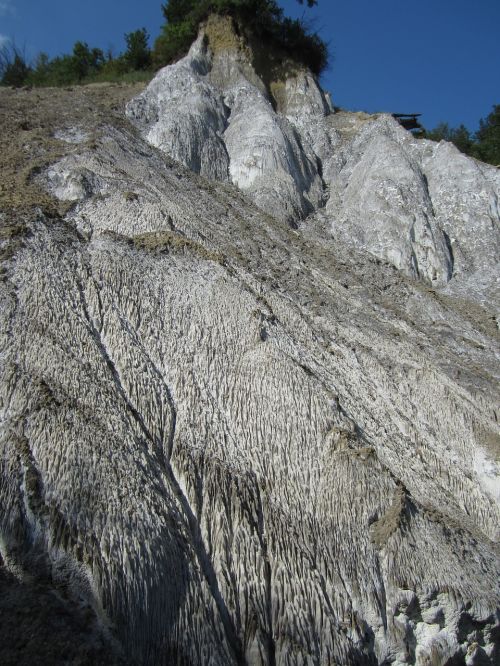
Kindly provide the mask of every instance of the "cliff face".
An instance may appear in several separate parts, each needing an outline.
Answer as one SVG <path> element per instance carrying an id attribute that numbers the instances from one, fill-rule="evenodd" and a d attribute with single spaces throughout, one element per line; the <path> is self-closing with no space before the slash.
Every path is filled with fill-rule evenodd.
<path id="1" fill-rule="evenodd" d="M 493 664 L 498 658 L 498 363 L 498 332 L 492 307 L 498 256 L 498 171 L 462 156 L 449 145 L 416 141 L 390 118 L 331 112 L 326 98 L 307 71 L 266 75 L 241 39 L 218 24 L 201 37 L 184 60 L 160 72 L 147 89 L 127 104 L 128 122 L 119 111 L 95 114 L 73 104 L 79 92 L 63 93 L 65 122 L 49 126 L 60 157 L 32 175 L 30 183 L 53 193 L 53 211 L 5 207 L 3 279 L 1 553 L 4 566 L 28 583 L 42 571 L 49 584 L 62 587 L 74 602 L 91 607 L 105 633 L 116 640 L 117 659 L 140 664 Z"/>
<path id="2" fill-rule="evenodd" d="M 498 236 L 500 172 L 463 155 L 451 145 L 417 140 L 389 116 L 365 117 L 349 114 L 332 114 L 331 104 L 309 72 L 272 53 L 264 61 L 256 46 L 250 46 L 233 32 L 230 19 L 212 18 L 185 59 L 161 71 L 148 88 L 127 106 L 127 114 L 141 129 L 143 138 L 192 170 L 208 178 L 232 182 L 244 191 L 260 208 L 293 225 L 314 212 L 319 212 L 330 225 L 329 234 L 396 266 L 406 274 L 442 287 L 454 277 L 451 292 L 467 283 L 466 290 L 481 299 L 491 299 L 496 281 L 495 267 L 500 251 Z"/>

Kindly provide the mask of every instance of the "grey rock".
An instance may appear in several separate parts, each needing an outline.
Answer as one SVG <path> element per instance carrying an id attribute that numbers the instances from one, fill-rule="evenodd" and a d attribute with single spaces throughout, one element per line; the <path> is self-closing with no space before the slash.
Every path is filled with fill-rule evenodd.
<path id="1" fill-rule="evenodd" d="M 178 63 L 161 71 L 155 78 L 148 88 L 148 95 L 143 94 L 127 106 L 127 113 L 143 127 L 148 141 L 163 150 L 195 172 L 219 180 L 227 180 L 229 159 L 221 136 L 227 124 L 227 112 L 222 95 L 204 80 L 208 67 L 208 57 L 201 52 L 201 46 L 198 42 L 192 50 L 189 58 L 185 58 Z"/>
<path id="2" fill-rule="evenodd" d="M 414 139 L 391 117 L 383 117 L 372 122 L 366 123 L 342 151 L 340 157 L 340 168 L 335 169 L 333 163 L 327 171 L 330 187 L 330 198 L 327 204 L 327 213 L 332 222 L 331 230 L 334 235 L 349 239 L 359 247 L 368 250 L 376 256 L 389 262 L 410 276 L 423 278 L 434 284 L 441 285 L 446 283 L 452 276 L 452 259 L 442 231 L 435 222 L 432 202 L 424 174 L 407 147 Z"/>
<path id="3" fill-rule="evenodd" d="M 413 143 L 412 150 L 419 155 L 428 185 L 429 193 L 432 199 L 436 222 L 446 235 L 453 261 L 454 279 L 447 290 L 462 295 L 477 292 L 477 300 L 499 302 L 499 284 L 498 265 L 500 253 L 500 212 L 499 208 L 500 186 L 500 170 L 463 155 L 453 144 L 442 142 L 438 144 L 426 141 Z"/>
<path id="4" fill-rule="evenodd" d="M 333 234 L 354 242 L 360 247 L 391 263 L 408 275 L 423 278 L 437 286 L 450 282 L 447 289 L 449 293 L 467 293 L 483 302 L 493 299 L 498 304 L 498 263 L 500 255 L 500 217 L 498 207 L 500 188 L 500 173 L 494 167 L 483 164 L 462 154 L 450 143 L 419 140 L 403 129 L 390 116 L 350 118 L 347 127 L 345 118 L 332 116 L 329 123 L 338 129 L 345 140 L 326 163 L 325 177 L 330 184 L 330 198 L 326 207 Z"/>

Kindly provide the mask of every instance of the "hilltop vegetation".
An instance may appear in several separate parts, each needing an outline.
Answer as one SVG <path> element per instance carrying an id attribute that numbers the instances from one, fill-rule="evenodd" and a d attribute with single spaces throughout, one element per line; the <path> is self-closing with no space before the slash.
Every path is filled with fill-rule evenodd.
<path id="1" fill-rule="evenodd" d="M 454 143 L 458 149 L 464 153 L 484 162 L 496 165 L 500 165 L 500 104 L 495 104 L 489 115 L 479 121 L 479 128 L 476 133 L 472 133 L 462 124 L 456 128 L 450 127 L 448 123 L 444 122 L 440 123 L 433 129 L 424 131 L 421 137 L 437 141 L 445 140 Z"/>
<path id="2" fill-rule="evenodd" d="M 326 43 L 302 21 L 286 17 L 276 0 L 167 0 L 161 8 L 166 21 L 151 50 L 147 31 L 144 27 L 125 34 L 126 50 L 117 56 L 96 47 L 90 47 L 85 41 L 76 41 L 71 53 L 50 58 L 46 53 L 40 53 L 33 62 L 28 62 L 23 52 L 13 44 L 4 44 L 0 49 L 0 86 L 62 86 L 109 81 L 137 82 L 150 80 L 156 70 L 183 57 L 196 37 L 201 23 L 212 13 L 233 17 L 238 30 L 250 33 L 264 43 L 274 46 L 279 51 L 309 67 L 314 74 L 320 75 L 328 65 L 328 48 Z M 424 130 L 419 136 L 437 141 L 445 140 L 454 143 L 460 151 L 482 161 L 496 165 L 500 165 L 500 104 L 495 104 L 489 116 L 480 120 L 478 132 L 470 132 L 463 124 L 455 128 L 444 122 L 429 130 Z M 300 4 L 311 7 L 317 4 L 317 0 L 296 0 Z"/>
<path id="3" fill-rule="evenodd" d="M 148 45 L 149 36 L 145 27 L 125 35 L 126 51 L 115 58 L 111 53 L 105 54 L 100 48 L 90 48 L 86 42 L 78 41 L 74 44 L 72 53 L 50 59 L 46 53 L 40 53 L 33 64 L 28 64 L 22 53 L 14 46 L 4 46 L 0 51 L 0 80 L 2 85 L 19 86 L 23 85 L 44 86 L 60 86 L 102 81 L 124 80 L 136 80 L 140 78 L 147 78 L 152 75 L 151 64 L 151 52 Z"/>
<path id="4" fill-rule="evenodd" d="M 241 29 L 252 25 L 252 33 L 298 59 L 318 74 L 327 66 L 328 48 L 319 36 L 309 31 L 303 22 L 287 18 L 275 0 L 168 0 L 162 9 L 166 22 L 152 50 L 148 47 L 149 37 L 145 27 L 125 34 L 126 50 L 116 57 L 110 52 L 104 53 L 102 49 L 90 46 L 84 41 L 75 42 L 72 53 L 51 58 L 45 53 L 40 53 L 32 63 L 27 61 L 23 52 L 13 44 L 4 45 L 0 50 L 0 84 L 18 87 L 25 85 L 40 86 L 61 86 L 104 81 L 129 81 L 146 80 L 153 75 L 154 70 L 173 62 L 185 54 L 196 37 L 200 23 L 212 13 L 233 16 Z M 311 7 L 316 4 L 316 0 L 306 0 L 306 4 Z M 297 0 L 300 4 L 304 4 L 304 0 Z"/>
<path id="5" fill-rule="evenodd" d="M 250 27 L 252 35 L 262 39 L 263 43 L 271 44 L 308 67 L 317 75 L 324 71 L 328 63 L 328 46 L 317 34 L 311 31 L 303 21 L 286 17 L 282 9 L 275 0 L 169 0 L 162 8 L 166 23 L 162 28 L 162 32 L 155 43 L 153 54 L 155 65 L 159 67 L 171 63 L 186 54 L 198 31 L 199 25 L 212 13 L 233 16 L 240 29 L 244 31 Z M 308 7 L 316 4 L 316 0 L 307 0 Z M 302 5 L 304 0 L 298 0 Z"/>

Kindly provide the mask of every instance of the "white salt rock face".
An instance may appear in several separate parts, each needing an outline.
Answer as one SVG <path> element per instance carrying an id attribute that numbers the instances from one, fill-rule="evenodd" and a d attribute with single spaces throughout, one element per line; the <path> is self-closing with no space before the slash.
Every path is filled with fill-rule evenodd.
<path id="1" fill-rule="evenodd" d="M 282 112 L 286 117 L 297 129 L 304 145 L 312 147 L 315 156 L 322 162 L 331 156 L 336 142 L 324 119 L 333 112 L 331 100 L 322 90 L 310 72 L 303 70 L 299 70 L 286 80 Z"/>
<path id="2" fill-rule="evenodd" d="M 258 179 L 269 174 L 275 175 L 276 171 L 289 172 L 294 171 L 298 176 L 298 169 L 294 159 L 292 148 L 281 130 L 278 119 L 269 102 L 263 98 L 260 92 L 254 87 L 248 85 L 238 89 L 225 99 L 231 99 L 231 113 L 229 126 L 225 133 L 224 137 L 231 161 L 230 168 L 231 180 L 242 189 L 247 190 L 251 188 Z M 252 124 L 248 123 L 248 110 L 252 108 Z"/>
<path id="3" fill-rule="evenodd" d="M 312 76 L 298 73 L 285 82 L 276 111 L 248 61 L 234 53 L 210 54 L 199 40 L 185 59 L 163 70 L 127 109 L 141 132 L 123 122 L 95 129 L 95 146 L 72 145 L 67 156 L 38 177 L 54 196 L 76 203 L 63 221 L 34 216 L 25 221 L 30 232 L 8 262 L 4 281 L 0 282 L 1 313 L 0 549 L 9 570 L 23 573 L 42 563 L 58 582 L 89 601 L 129 655 L 138 663 L 244 664 L 422 664 L 495 659 L 500 564 L 496 547 L 500 517 L 494 443 L 498 434 L 498 336 L 481 308 L 447 297 L 461 286 L 469 299 L 482 298 L 495 279 L 498 173 L 441 144 L 417 141 L 388 116 L 332 113 Z M 445 286 L 438 295 L 405 276 Z M 317 212 L 296 231 L 281 221 L 298 223 L 311 209 Z M 231 180 L 242 190 L 217 181 Z"/>
<path id="4" fill-rule="evenodd" d="M 338 122 L 332 117 L 332 124 L 340 126 L 340 134 L 348 138 L 323 162 L 325 178 L 330 185 L 330 196 L 326 209 L 333 233 L 382 259 L 387 260 L 408 275 L 422 278 L 436 286 L 445 285 L 449 293 L 471 298 L 484 303 L 499 303 L 500 215 L 498 205 L 500 194 L 500 172 L 492 166 L 481 163 L 461 153 L 451 144 L 417 139 L 402 129 L 390 116 L 382 116 L 375 120 L 357 119 L 353 113 L 347 132 L 346 121 Z"/>
<path id="5" fill-rule="evenodd" d="M 499 506 L 484 479 L 485 463 L 473 464 L 491 434 L 497 432 L 498 368 L 495 363 L 496 330 L 475 328 L 464 312 L 361 251 L 306 224 L 299 232 L 263 213 L 235 187 L 205 181 L 150 146 L 131 126 L 99 127 L 94 148 L 80 147 L 40 176 L 51 191 L 80 197 L 65 220 L 28 219 L 30 230 L 1 283 L 0 482 L 0 547 L 10 570 L 29 572 L 42 562 L 61 584 L 83 597 L 98 611 L 132 661 L 156 663 L 229 664 L 411 664 L 477 654 L 476 642 L 487 655 L 494 655 L 499 561 L 493 542 L 498 536 Z M 229 127 L 254 89 L 235 85 Z M 296 169 L 295 179 L 307 178 L 286 156 L 275 167 Z M 414 162 L 402 160 L 410 194 Z M 278 119 L 277 123 L 292 143 L 294 128 Z M 297 181 L 289 174 L 290 198 Z M 443 338 L 436 321 L 448 324 Z M 262 117 L 271 111 L 260 101 Z"/>
<path id="6" fill-rule="evenodd" d="M 80 201 L 87 198 L 101 189 L 102 185 L 101 179 L 93 172 L 81 166 L 77 159 L 70 157 L 50 167 L 44 177 L 49 189 L 53 195 L 62 200 L 71 201 Z"/>
<path id="7" fill-rule="evenodd" d="M 320 88 L 317 82 L 310 72 L 303 70 L 298 70 L 294 75 L 289 77 L 285 83 L 285 107 L 283 111 L 289 119 L 293 121 L 298 125 L 306 123 L 316 118 L 323 118 L 333 112 L 331 101 Z"/>
<path id="8" fill-rule="evenodd" d="M 500 170 L 463 155 L 452 143 L 442 142 L 438 144 L 426 141 L 420 143 L 415 141 L 410 148 L 413 154 L 418 155 L 427 180 L 429 193 L 432 201 L 436 222 L 447 236 L 447 241 L 453 257 L 453 272 L 456 279 L 450 286 L 450 290 L 462 294 L 477 290 L 480 294 L 483 283 L 489 296 L 498 299 L 499 281 L 498 263 L 500 255 Z"/>
<path id="9" fill-rule="evenodd" d="M 286 119 L 276 114 L 270 104 L 255 87 L 247 85 L 234 91 L 225 99 L 231 99 L 231 114 L 228 128 L 224 134 L 224 138 L 230 159 L 230 173 L 232 182 L 251 194 L 258 205 L 265 210 L 280 210 L 282 215 L 289 223 L 301 218 L 303 212 L 312 212 L 318 205 L 322 196 L 322 184 L 317 169 L 317 163 L 308 158 L 300 144 L 298 135 Z M 252 109 L 252 120 L 249 124 L 249 109 Z"/>
<path id="10" fill-rule="evenodd" d="M 127 125 L 99 127 L 95 147 L 77 146 L 39 177 L 53 195 L 76 204 L 65 220 L 30 219 L 30 232 L 2 281 L 2 412 L 0 507 L 2 558 L 13 571 L 29 570 L 30 562 L 44 562 L 59 582 L 86 598 L 112 628 L 127 654 L 137 661 L 207 664 L 427 664 L 431 661 L 494 659 L 498 601 L 498 469 L 491 446 L 498 430 L 498 370 L 495 332 L 453 300 L 417 285 L 407 275 L 480 300 L 495 280 L 498 173 L 443 144 L 417 141 L 389 116 L 332 113 L 313 76 L 298 72 L 286 81 L 275 108 L 249 62 L 233 52 L 210 54 L 199 39 L 185 59 L 161 72 L 127 110 L 143 136 Z M 281 222 L 297 223 L 313 210 L 317 212 L 296 231 Z M 216 181 L 231 181 L 241 189 L 201 179 L 191 171 Z"/>
<path id="11" fill-rule="evenodd" d="M 214 57 L 204 45 L 201 34 L 187 56 L 176 64 L 163 69 L 140 96 L 128 104 L 127 113 L 141 128 L 146 139 L 169 155 L 197 173 L 218 180 L 230 180 L 244 190 L 260 206 L 268 210 L 272 209 L 275 216 L 291 223 L 303 218 L 320 205 L 323 193 L 318 160 L 308 142 L 303 142 L 287 119 L 274 111 L 267 97 L 264 84 L 258 80 L 249 62 L 244 68 L 232 51 L 224 52 Z M 215 60 L 215 70 L 213 81 L 210 75 Z"/>
<path id="12" fill-rule="evenodd" d="M 417 140 L 390 116 L 373 117 L 352 114 L 352 120 L 338 123 L 329 99 L 308 70 L 293 67 L 284 79 L 270 84 L 270 91 L 256 72 L 240 37 L 233 39 L 238 45 L 213 52 L 207 48 L 203 29 L 185 59 L 160 71 L 144 92 L 128 104 L 127 113 L 149 142 L 197 173 L 215 180 L 231 180 L 267 213 L 294 226 L 309 215 L 317 211 L 334 237 L 395 266 L 406 275 L 442 288 L 449 283 L 448 292 L 458 295 L 468 292 L 481 302 L 499 301 L 500 283 L 495 267 L 500 256 L 499 210 L 500 178 L 498 171 L 463 155 L 450 144 Z"/>
<path id="13" fill-rule="evenodd" d="M 451 277 L 451 258 L 442 232 L 435 223 L 432 206 L 424 176 L 417 162 L 405 149 L 406 132 L 392 119 L 386 117 L 366 125 L 345 152 L 345 162 L 339 172 L 331 175 L 331 189 L 334 193 L 327 205 L 327 211 L 332 223 L 332 233 L 352 242 L 378 257 L 391 263 L 411 277 L 419 277 L 437 285 L 445 284 Z"/>
<path id="14" fill-rule="evenodd" d="M 224 104 L 222 94 L 204 80 L 209 64 L 208 56 L 198 49 L 192 49 L 192 55 L 163 70 L 157 75 L 148 88 L 148 92 L 131 101 L 127 107 L 127 114 L 143 127 L 146 139 L 153 145 L 159 148 L 197 173 L 216 180 L 228 180 L 228 156 L 221 136 L 226 126 L 227 109 Z"/>
<path id="15" fill-rule="evenodd" d="M 59 129 L 54 132 L 54 138 L 67 143 L 74 144 L 78 144 L 83 143 L 89 139 L 89 134 L 83 128 L 74 126 L 76 127 L 71 127 L 63 128 Z"/>
<path id="16" fill-rule="evenodd" d="M 476 473 L 481 480 L 483 486 L 500 503 L 500 467 L 498 461 L 495 460 L 482 449 L 478 448 L 475 453 L 473 461 L 473 466 Z"/>

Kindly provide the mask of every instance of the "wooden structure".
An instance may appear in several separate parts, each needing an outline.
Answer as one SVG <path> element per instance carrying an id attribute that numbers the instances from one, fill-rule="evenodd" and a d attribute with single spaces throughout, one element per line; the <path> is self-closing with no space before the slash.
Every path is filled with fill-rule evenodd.
<path id="1" fill-rule="evenodd" d="M 419 114 L 421 113 L 409 114 L 393 113 L 392 115 L 405 129 L 410 130 L 423 130 L 423 128 L 417 119 L 423 114 Z"/>

